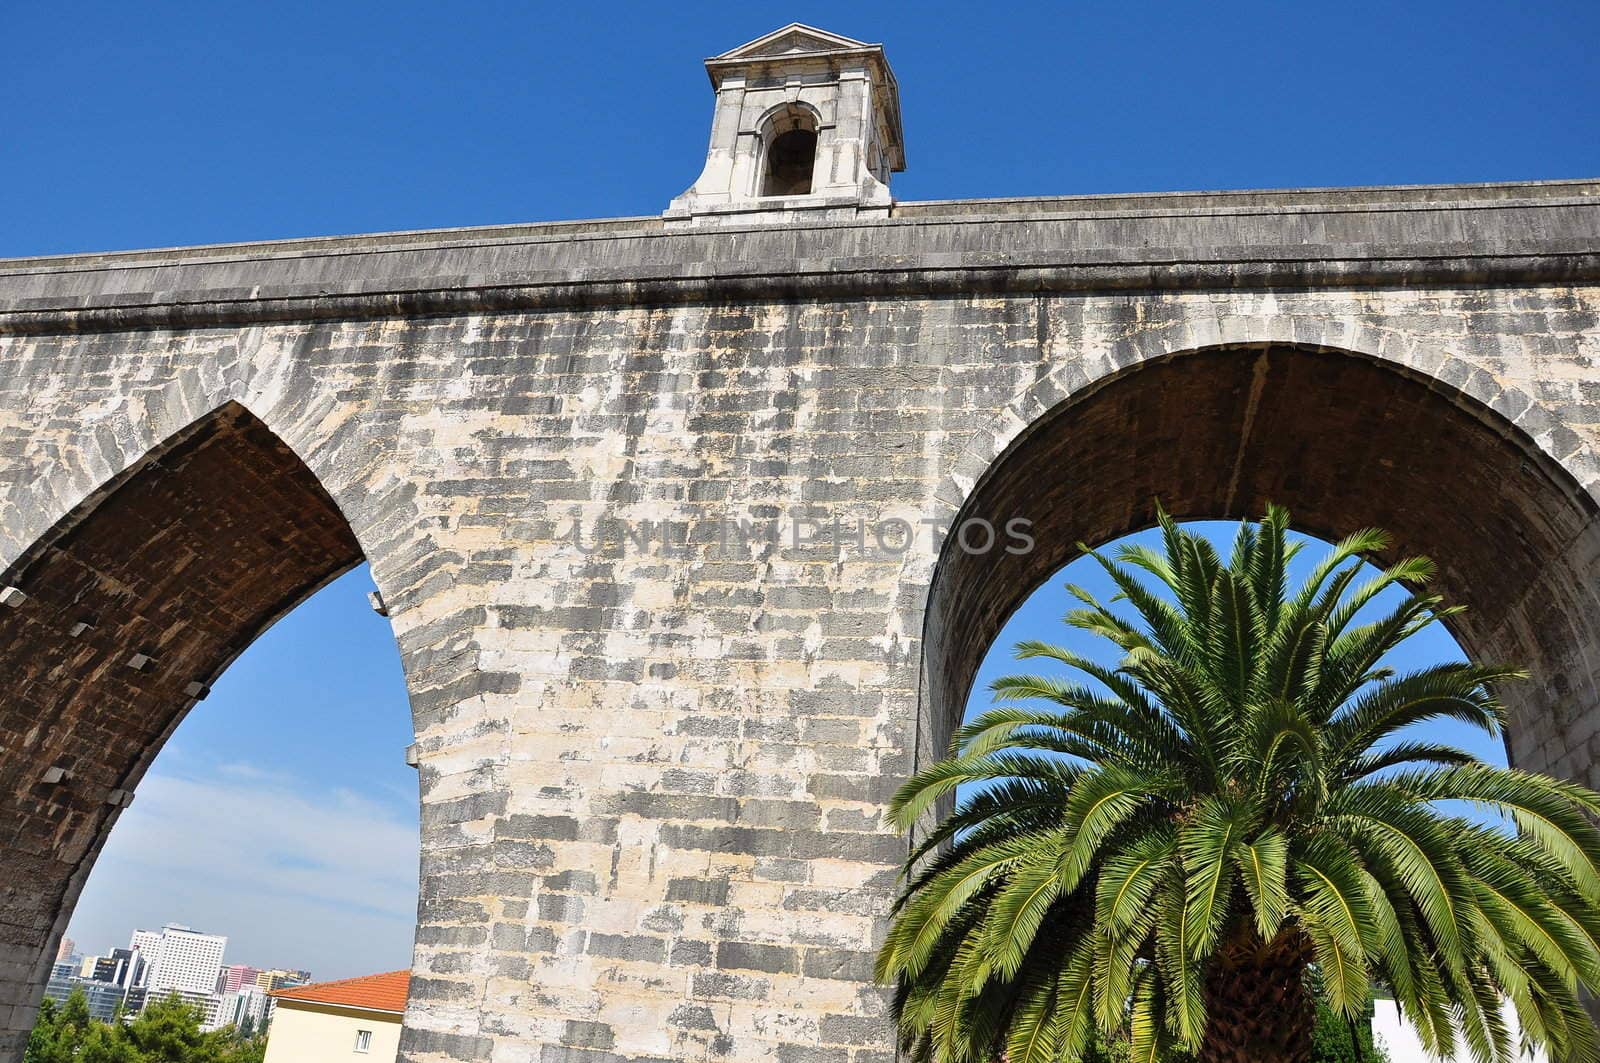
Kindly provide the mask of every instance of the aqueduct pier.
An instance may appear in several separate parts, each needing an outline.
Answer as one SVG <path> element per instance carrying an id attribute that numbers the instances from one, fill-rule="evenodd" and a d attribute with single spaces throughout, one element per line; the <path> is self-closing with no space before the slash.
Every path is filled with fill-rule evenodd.
<path id="1" fill-rule="evenodd" d="M 0 1060 L 17 1058 L 83 877 L 150 760 L 214 677 L 266 626 L 340 571 L 367 559 L 400 646 L 416 732 L 423 871 L 404 1059 L 588 1063 L 696 1059 L 887 1063 L 893 1047 L 870 965 L 906 847 L 881 821 L 885 798 L 915 764 L 937 753 L 999 624 L 1081 541 L 1100 542 L 1150 524 L 1155 496 L 1181 516 L 1238 517 L 1282 501 L 1305 530 L 1331 537 L 1373 523 L 1439 561 L 1441 591 L 1471 609 L 1453 625 L 1468 653 L 1527 663 L 1535 677 L 1514 693 L 1513 761 L 1600 785 L 1600 324 L 1600 182 L 906 203 L 861 212 L 616 220 L 0 261 Z M 1029 519 L 1033 551 L 976 550 L 927 526 Z M 910 545 L 874 532 L 895 520 L 917 531 Z"/>

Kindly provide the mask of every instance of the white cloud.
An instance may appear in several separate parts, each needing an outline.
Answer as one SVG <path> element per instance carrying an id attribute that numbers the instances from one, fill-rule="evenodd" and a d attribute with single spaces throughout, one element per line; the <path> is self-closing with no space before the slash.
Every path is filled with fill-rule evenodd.
<path id="1" fill-rule="evenodd" d="M 122 815 L 88 881 L 68 930 L 81 949 L 97 951 L 126 943 L 133 928 L 180 922 L 229 937 L 225 962 L 310 969 L 317 979 L 345 977 L 408 966 L 417 895 L 418 833 L 416 820 L 349 790 L 320 788 L 281 771 L 250 764 L 223 764 L 207 772 L 151 773 L 139 786 L 135 803 Z"/>

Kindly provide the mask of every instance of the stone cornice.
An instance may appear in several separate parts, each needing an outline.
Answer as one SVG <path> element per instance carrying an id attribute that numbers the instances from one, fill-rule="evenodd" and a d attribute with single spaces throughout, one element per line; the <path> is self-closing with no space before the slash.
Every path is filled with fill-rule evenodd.
<path id="1" fill-rule="evenodd" d="M 1600 181 L 1497 185 L 1167 194 L 899 204 L 889 219 L 667 229 L 656 219 L 618 219 L 0 261 L 0 334 L 210 327 L 274 321 L 357 320 L 535 309 L 716 301 L 1124 290 L 1585 283 L 1600 280 Z"/>

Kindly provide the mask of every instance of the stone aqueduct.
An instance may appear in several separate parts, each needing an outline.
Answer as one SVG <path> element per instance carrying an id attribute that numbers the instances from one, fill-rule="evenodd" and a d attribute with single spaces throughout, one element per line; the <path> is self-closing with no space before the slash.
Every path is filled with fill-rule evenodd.
<path id="1" fill-rule="evenodd" d="M 149 761 L 219 672 L 264 628 L 339 572 L 367 559 L 401 649 L 415 726 L 422 818 L 422 887 L 403 1058 L 577 1063 L 696 1059 L 885 1063 L 893 1048 L 870 966 L 906 845 L 881 823 L 885 798 L 914 765 L 937 753 L 1003 618 L 1074 550 L 1150 524 L 1154 496 L 1182 516 L 1241 517 L 1276 499 L 1322 536 L 1376 523 L 1441 563 L 1440 587 L 1470 609 L 1454 627 L 1469 653 L 1528 662 L 1510 746 L 1515 763 L 1600 783 L 1600 326 L 1600 182 L 893 203 L 864 176 L 845 191 L 775 203 L 736 176 L 759 162 L 761 126 L 741 114 L 777 91 L 834 166 L 894 163 L 880 50 L 794 27 L 712 61 L 719 105 L 708 174 L 663 217 L 0 261 L 0 1059 L 17 1059 L 78 889 Z M 1032 553 L 972 552 L 926 533 L 904 551 L 810 534 L 832 521 L 1031 519 Z M 650 521 L 669 541 L 593 543 L 595 530 Z M 754 533 L 719 542 L 704 529 L 742 518 Z"/>

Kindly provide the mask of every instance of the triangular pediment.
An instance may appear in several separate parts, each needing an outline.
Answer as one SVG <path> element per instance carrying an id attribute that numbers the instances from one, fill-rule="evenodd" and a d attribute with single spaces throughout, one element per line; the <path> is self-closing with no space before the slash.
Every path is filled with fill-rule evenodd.
<path id="1" fill-rule="evenodd" d="M 746 59 L 776 57 L 792 54 L 853 50 L 873 47 L 868 43 L 845 37 L 798 23 L 793 23 L 715 57 L 716 60 Z"/>

